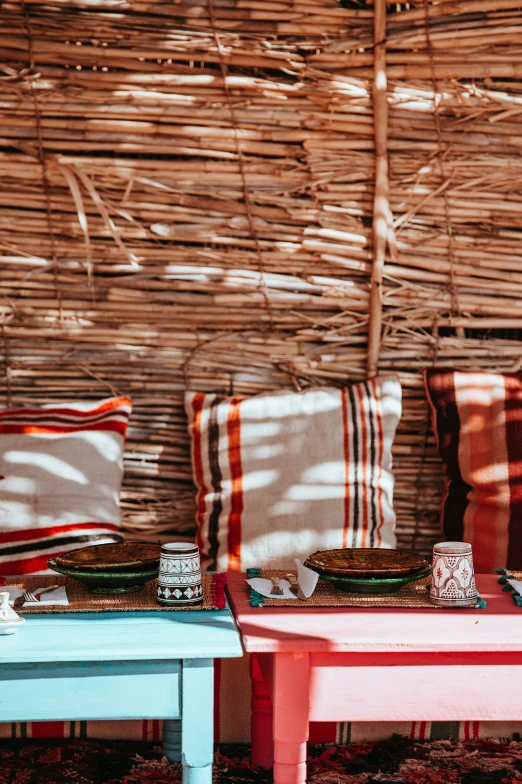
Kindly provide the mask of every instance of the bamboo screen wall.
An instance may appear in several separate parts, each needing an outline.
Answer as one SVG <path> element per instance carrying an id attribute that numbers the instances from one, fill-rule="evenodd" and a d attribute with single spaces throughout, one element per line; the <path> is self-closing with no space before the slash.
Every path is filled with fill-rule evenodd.
<path id="1" fill-rule="evenodd" d="M 174 531 L 189 535 L 193 528 L 193 491 L 182 396 L 185 387 L 249 394 L 277 387 L 343 383 L 366 376 L 369 324 L 379 324 L 379 297 L 370 298 L 375 169 L 373 55 L 387 50 L 388 109 L 381 102 L 377 132 L 387 143 L 390 176 L 377 200 L 386 227 L 379 371 L 398 371 L 404 387 L 404 414 L 395 445 L 396 497 L 400 545 L 425 551 L 436 537 L 442 474 L 430 431 L 419 369 L 434 362 L 462 367 L 515 370 L 521 367 L 522 287 L 522 132 L 522 0 L 421 1 L 388 6 L 386 39 L 374 40 L 374 12 L 371 3 L 328 0 L 26 0 L 21 4 L 6 0 L 0 13 L 0 173 L 2 405 L 9 407 L 120 392 L 132 395 L 134 410 L 127 451 L 123 504 L 126 530 L 153 539 Z"/>

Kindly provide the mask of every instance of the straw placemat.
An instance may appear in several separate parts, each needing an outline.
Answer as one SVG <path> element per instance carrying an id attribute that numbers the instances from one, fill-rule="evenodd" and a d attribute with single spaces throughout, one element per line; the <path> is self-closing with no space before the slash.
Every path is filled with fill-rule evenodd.
<path id="1" fill-rule="evenodd" d="M 23 588 L 29 591 L 47 585 L 65 584 L 69 605 L 35 606 L 24 606 L 19 610 L 19 614 L 63 613 L 121 611 L 194 611 L 222 609 L 225 605 L 224 588 L 224 575 L 216 574 L 202 574 L 203 601 L 201 604 L 183 607 L 172 607 L 159 605 L 156 601 L 157 580 L 149 581 L 139 592 L 109 595 L 91 593 L 79 582 L 71 578 L 55 574 L 41 576 L 35 575 L 7 578 L 7 585 Z"/>
<path id="2" fill-rule="evenodd" d="M 251 603 L 256 606 L 284 607 L 282 606 L 323 608 L 332 607 L 389 607 L 442 609 L 429 602 L 428 590 L 431 584 L 431 574 L 416 581 L 411 582 L 403 586 L 395 593 L 383 595 L 357 594 L 346 593 L 336 588 L 328 581 L 320 579 L 312 596 L 306 600 L 294 599 L 273 599 L 263 596 L 255 591 L 251 591 Z M 258 570 L 247 570 L 248 577 L 262 577 L 267 578 L 276 577 L 283 578 L 289 570 Z M 474 607 L 458 609 L 473 609 L 486 606 L 482 599 Z"/>

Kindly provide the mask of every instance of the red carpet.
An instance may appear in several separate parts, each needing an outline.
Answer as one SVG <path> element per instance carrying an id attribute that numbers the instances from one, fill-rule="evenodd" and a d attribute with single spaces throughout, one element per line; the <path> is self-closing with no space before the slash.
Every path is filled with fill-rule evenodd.
<path id="1" fill-rule="evenodd" d="M 314 747 L 309 756 L 309 784 L 509 784 L 522 781 L 522 741 L 487 741 L 465 742 L 440 741 L 420 742 L 399 738 L 393 740 L 342 747 Z M 17 741 L 0 741 L 0 784 L 181 784 L 180 766 L 166 763 L 159 748 L 150 743 L 85 741 Z M 271 784 L 271 773 L 251 766 L 246 747 L 224 747 L 216 753 L 214 784 Z"/>

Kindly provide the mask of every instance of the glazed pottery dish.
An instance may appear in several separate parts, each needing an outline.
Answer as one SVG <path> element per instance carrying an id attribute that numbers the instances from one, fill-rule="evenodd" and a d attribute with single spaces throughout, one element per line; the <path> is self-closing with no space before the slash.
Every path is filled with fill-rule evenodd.
<path id="1" fill-rule="evenodd" d="M 326 574 L 335 576 L 365 578 L 395 578 L 425 571 L 430 566 L 425 558 L 417 554 L 402 550 L 371 548 L 345 548 L 332 550 L 318 551 L 309 556 L 305 562 L 305 566 L 317 572 L 321 575 Z"/>
<path id="2" fill-rule="evenodd" d="M 146 583 L 157 578 L 158 569 L 121 572 L 113 571 L 80 570 L 75 568 L 68 568 L 56 563 L 57 559 L 51 559 L 48 563 L 49 568 L 74 579 L 83 584 L 87 590 L 94 593 L 113 594 L 135 592 L 141 590 Z"/>
<path id="3" fill-rule="evenodd" d="M 408 583 L 426 577 L 430 572 L 431 566 L 422 556 L 401 550 L 370 548 L 346 548 L 316 552 L 309 556 L 304 565 L 318 573 L 321 579 L 329 581 L 337 588 L 345 592 L 363 594 L 387 594 L 395 592 Z"/>
<path id="4" fill-rule="evenodd" d="M 338 589 L 348 593 L 379 595 L 390 594 L 395 592 L 408 583 L 427 577 L 431 570 L 429 566 L 423 571 L 409 575 L 387 578 L 373 578 L 369 577 L 365 578 L 336 576 L 333 575 L 321 574 L 321 579 L 329 581 Z"/>
<path id="5" fill-rule="evenodd" d="M 82 570 L 116 572 L 124 571 L 135 572 L 144 569 L 155 569 L 159 568 L 160 552 L 159 545 L 123 542 L 88 546 L 73 550 L 54 559 L 57 564 L 62 567 Z"/>
<path id="6" fill-rule="evenodd" d="M 72 551 L 49 561 L 48 568 L 79 581 L 91 592 L 109 594 L 132 592 L 140 590 L 145 584 L 158 576 L 160 553 L 160 546 L 136 543 L 121 543 L 90 546 Z"/>

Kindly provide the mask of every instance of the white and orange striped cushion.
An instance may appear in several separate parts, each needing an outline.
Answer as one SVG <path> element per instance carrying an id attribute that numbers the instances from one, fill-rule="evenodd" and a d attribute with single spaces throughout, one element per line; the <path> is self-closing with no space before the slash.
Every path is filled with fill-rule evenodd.
<path id="1" fill-rule="evenodd" d="M 280 391 L 243 399 L 210 394 L 187 392 L 185 400 L 191 436 L 194 477 L 198 489 L 197 504 L 198 542 L 206 567 L 222 570 L 243 570 L 250 567 L 294 567 L 294 557 L 302 558 L 319 549 L 350 547 L 395 547 L 391 448 L 401 410 L 401 388 L 396 376 L 388 376 L 340 389 L 328 387 L 312 388 L 302 392 Z"/>
<path id="2" fill-rule="evenodd" d="M 119 494 L 123 469 L 123 451 L 127 425 L 131 410 L 131 401 L 123 396 L 95 402 L 79 402 L 55 405 L 38 409 L 19 409 L 0 412 L 0 574 L 11 575 L 45 572 L 48 558 L 90 543 L 100 543 L 119 540 L 120 513 Z"/>

